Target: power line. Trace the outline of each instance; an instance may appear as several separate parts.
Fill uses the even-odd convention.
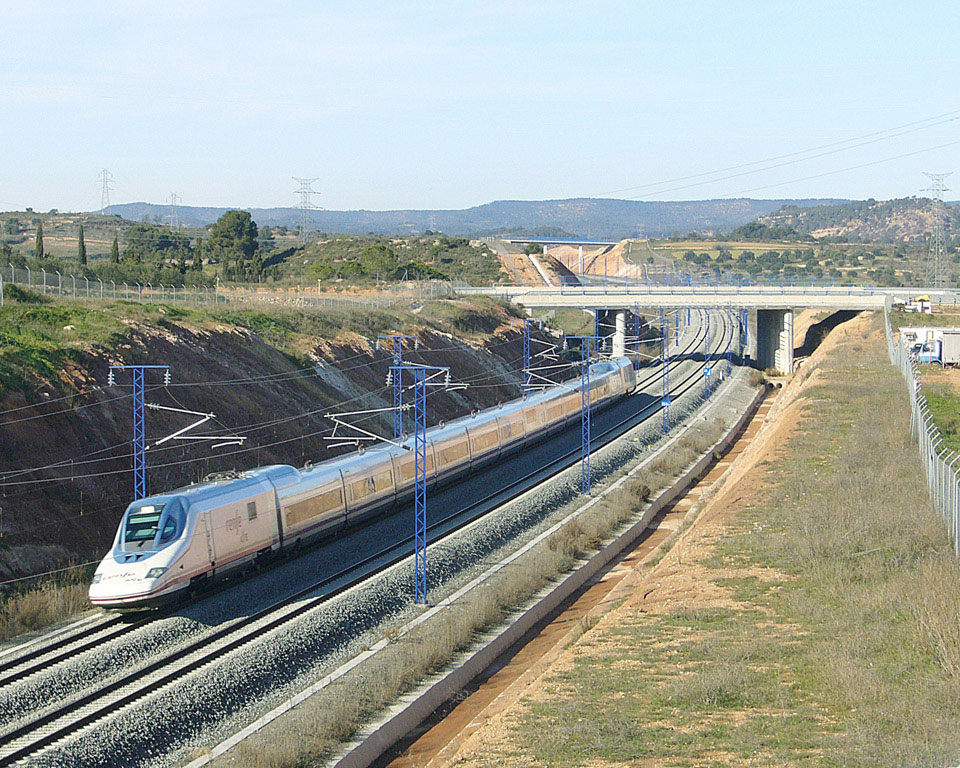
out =
[[[168,204],[170,208],[170,213],[168,217],[171,222],[171,228],[176,230],[177,235],[180,235],[179,203],[183,202],[176,192],[171,192],[168,199]]]
[[[306,245],[309,220],[308,215],[309,211],[318,207],[312,203],[312,194],[320,194],[311,188],[312,183],[318,181],[318,177],[312,178],[308,178],[292,177],[294,181],[298,182],[299,187],[296,191],[300,196],[300,202],[298,206],[300,213],[298,227],[298,246]]]
[[[809,158],[803,158],[799,156],[837,147],[842,147],[838,151],[843,151],[890,138],[894,138],[910,133],[927,129],[960,119],[960,110],[955,110],[920,120],[885,129],[871,132],[840,141],[819,145],[798,151],[707,171],[610,191],[590,196],[599,197],[655,187],[696,179],[774,162],[791,158],[800,158],[792,162],[799,162],[823,155],[815,155]],[[700,182],[694,186],[721,181],[728,177]],[[842,146],[865,140],[872,139],[850,147]],[[762,168],[748,173],[761,172],[770,168]],[[893,136],[883,136],[897,131],[903,131]],[[634,199],[649,195],[637,195]],[[674,190],[661,190],[668,192]]]
[[[744,171],[719,177],[659,190],[654,192],[632,196],[626,199],[635,200],[684,190],[747,176],[839,153],[889,139],[896,138],[921,129],[920,128],[891,135],[864,141],[849,146],[809,155],[798,159],[781,162],[769,165],[753,170]],[[951,145],[958,142],[949,142],[945,144],[904,154],[891,159],[896,159]],[[852,168],[864,167],[875,163],[866,163]],[[941,122],[949,122],[960,119],[956,117]],[[775,187],[783,184],[772,184],[766,186]],[[826,174],[820,174],[807,178],[816,178],[820,175],[830,175]],[[728,197],[732,195],[721,195],[721,197]],[[758,187],[762,189],[767,187]]]
[[[921,191],[932,193],[933,228],[930,243],[930,247],[925,266],[925,275],[928,285],[938,289],[943,287],[945,282],[944,269],[944,218],[943,193],[948,190],[944,182],[945,178],[951,173],[936,174],[923,172],[931,181],[931,186]]]
[[[956,140],[924,148],[901,154],[838,169],[789,180],[745,189],[719,196],[723,198],[735,197],[748,193],[787,185],[799,182],[817,179],[849,171],[856,170],[902,159],[960,144],[960,140]]]
[[[113,177],[109,170],[105,168],[101,170],[101,171],[98,177],[101,183],[101,207],[100,211],[101,215],[105,215],[105,210],[110,204],[109,192],[112,190],[111,184]]]

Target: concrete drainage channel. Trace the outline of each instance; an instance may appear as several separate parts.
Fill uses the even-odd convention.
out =
[[[282,717],[323,694],[331,695],[330,687],[366,674],[390,648],[444,622],[444,615],[463,606],[515,566],[550,544],[550,539],[565,526],[584,515],[677,446],[701,422],[726,414],[724,435],[642,511],[623,524],[606,541],[601,549],[525,600],[525,607],[457,656],[444,673],[435,676],[390,709],[380,721],[366,729],[360,738],[337,756],[333,763],[344,768],[368,765],[468,683],[547,614],[552,611],[644,532],[652,518],[703,472],[716,451],[725,451],[756,408],[762,394],[746,383],[746,371],[741,370],[727,380],[708,405],[687,425],[621,476],[605,490],[550,524],[513,552],[504,555],[425,612],[406,619],[406,623],[393,627],[372,645],[225,740],[204,755],[188,763],[188,768],[217,764],[219,755],[229,760],[238,744],[257,751],[256,740],[264,738],[276,742],[284,728]],[[524,496],[536,496],[539,492],[534,489]]]

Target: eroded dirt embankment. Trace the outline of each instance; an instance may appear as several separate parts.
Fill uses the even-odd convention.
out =
[[[327,412],[389,407],[392,391],[384,383],[392,361],[389,344],[376,349],[376,332],[417,333],[420,349],[404,348],[404,360],[450,367],[455,380],[471,385],[463,391],[431,391],[429,417],[432,423],[517,397],[522,346],[511,311],[494,304],[455,306],[458,302],[446,302],[427,321],[412,313],[391,326],[392,317],[364,318],[370,335],[343,330],[303,339],[295,355],[278,339],[244,327],[244,312],[233,312],[230,322],[192,322],[195,318],[155,321],[121,317],[125,330],[108,344],[79,345],[56,377],[42,377],[19,389],[0,390],[0,505],[3,509],[0,548],[0,579],[46,569],[66,560],[100,555],[112,538],[120,515],[130,498],[132,417],[129,378],[118,377],[118,387],[104,388],[110,364],[169,364],[173,383],[163,388],[161,373],[148,377],[148,402],[216,415],[214,431],[247,436],[246,446],[211,451],[208,446],[162,445],[148,452],[148,489],[153,492],[185,485],[213,472],[276,463],[316,462],[351,448],[329,449]],[[191,422],[190,416],[147,410],[148,444]],[[392,415],[384,414],[363,423],[386,434],[392,430]]]

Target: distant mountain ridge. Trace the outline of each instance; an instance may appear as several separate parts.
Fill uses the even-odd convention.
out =
[[[658,237],[695,231],[706,234],[721,233],[774,212],[786,205],[799,208],[844,202],[836,199],[789,199],[767,200],[748,199],[654,202],[596,198],[576,198],[559,200],[529,201],[498,201],[459,210],[312,210],[308,213],[309,229],[335,233],[416,234],[430,229],[458,236],[501,233],[549,228],[570,233],[575,237],[595,239],[620,239],[641,235]],[[106,212],[134,221],[143,219],[169,221],[173,211],[171,206],[139,202],[108,206]],[[296,208],[243,208],[249,211],[259,226],[297,226],[301,211]],[[177,210],[180,222],[187,225],[204,226],[213,222],[228,208],[180,206]]]

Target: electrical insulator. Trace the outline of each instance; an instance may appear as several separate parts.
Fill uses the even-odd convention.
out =
[[[417,337],[414,341],[414,348],[415,350],[419,350],[420,344],[419,345],[419,340]]]
[[[107,386],[111,387],[115,385],[115,377],[114,370],[110,369],[108,373]]]
[[[449,386],[451,382],[451,376],[449,371],[447,371],[445,375],[445,386]]]
[[[380,351],[381,347],[380,340],[379,337],[376,341],[375,346],[375,351]]]
[[[163,383],[165,387],[169,386],[171,383],[171,374],[169,370],[165,370]]]
[[[567,341],[565,337],[562,344],[562,349],[565,353],[569,349]]]
[[[387,373],[385,382],[387,386],[391,386],[393,382],[393,374],[392,370],[391,370],[387,372]]]

